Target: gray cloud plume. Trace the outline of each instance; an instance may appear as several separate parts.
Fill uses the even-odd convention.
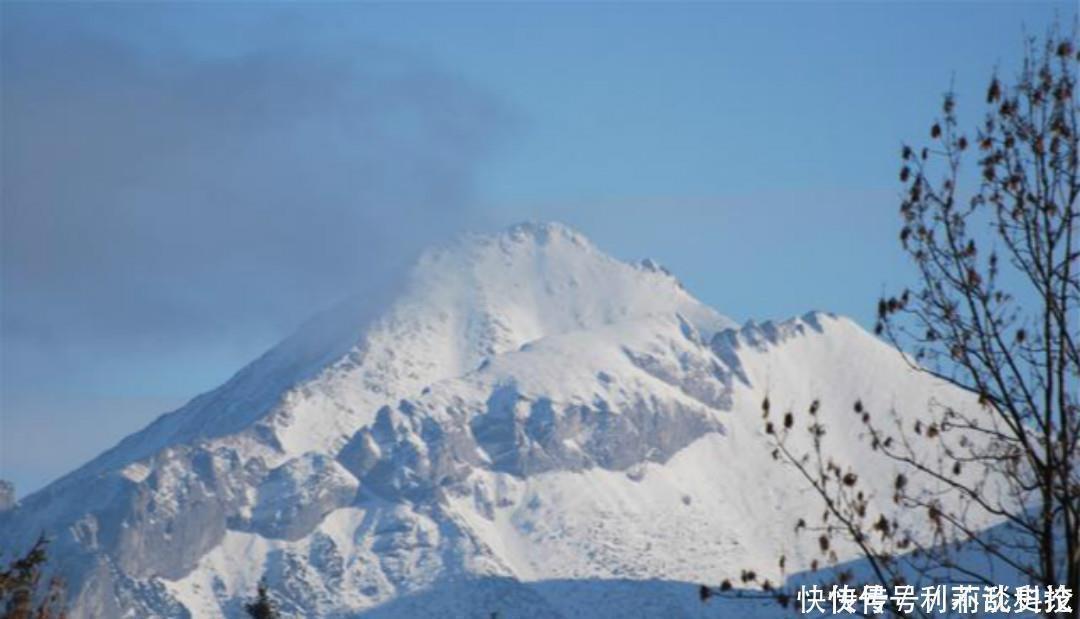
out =
[[[160,336],[185,338],[254,321],[284,327],[406,259],[420,246],[460,225],[467,217],[471,173],[490,145],[498,107],[467,85],[373,46],[348,56],[263,49],[226,59],[208,60],[150,56],[120,42],[89,35],[50,37],[16,22],[5,25],[3,87],[3,239],[4,329],[6,338],[30,338],[44,346],[64,345],[73,335],[131,346]]]
[[[477,89],[413,58],[369,44],[276,46],[271,43],[220,55],[185,53],[182,43],[147,47],[102,29],[73,26],[63,8],[4,7],[2,54],[2,296],[3,416],[14,421],[33,394],[63,391],[74,376],[102,363],[115,364],[110,371],[130,371],[123,361],[222,346],[263,347],[322,308],[376,280],[392,277],[423,246],[465,227],[475,215],[469,207],[472,178],[506,125],[502,106]]]

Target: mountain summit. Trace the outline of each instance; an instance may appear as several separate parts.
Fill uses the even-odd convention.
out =
[[[56,539],[53,552],[74,596],[73,617],[243,617],[243,604],[263,579],[286,617],[445,616],[571,617],[576,616],[699,616],[693,583],[718,581],[752,565],[768,575],[785,551],[794,570],[809,565],[811,553],[783,546],[795,514],[815,506],[789,472],[772,463],[760,432],[760,403],[767,394],[776,405],[800,411],[819,398],[831,440],[849,442],[852,463],[859,459],[857,426],[846,419],[856,398],[871,408],[924,410],[931,398],[963,397],[911,369],[900,355],[849,320],[817,312],[781,323],[737,324],[692,297],[670,273],[649,260],[633,266],[605,255],[579,233],[557,224],[524,224],[494,236],[477,236],[425,253],[402,285],[346,304],[317,318],[218,387],[157,420],[82,467],[0,514],[0,548],[25,548],[43,529]],[[890,475],[861,462],[864,475]]]

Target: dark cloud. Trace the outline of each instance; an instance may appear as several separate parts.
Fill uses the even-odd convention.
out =
[[[98,31],[67,28],[58,36],[41,27],[44,20],[5,15],[3,50],[3,331],[8,345],[29,339],[42,346],[70,346],[89,340],[113,347],[153,345],[258,327],[283,329],[358,286],[404,263],[419,247],[467,223],[471,172],[487,152],[500,121],[499,106],[466,84],[414,60],[371,45],[351,45],[347,54],[299,49],[253,49],[213,59],[189,57],[177,52],[151,53]]]

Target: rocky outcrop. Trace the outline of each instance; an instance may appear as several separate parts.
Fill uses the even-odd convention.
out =
[[[16,494],[14,484],[5,480],[0,480],[0,513],[9,510],[15,506],[16,500]]]

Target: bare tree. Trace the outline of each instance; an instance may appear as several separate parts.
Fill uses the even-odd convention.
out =
[[[763,402],[765,425],[776,459],[794,467],[825,505],[820,516],[795,522],[795,531],[815,535],[825,564],[837,564],[837,542],[856,549],[863,568],[859,573],[839,568],[821,571],[820,585],[875,585],[887,588],[963,583],[991,587],[1009,573],[1014,582],[1040,588],[1063,585],[1080,595],[1080,351],[1080,235],[1077,222],[1080,191],[1076,86],[1080,59],[1075,29],[1063,37],[1056,28],[1041,42],[1029,39],[1023,66],[1011,85],[994,76],[986,93],[987,116],[974,133],[965,135],[958,124],[954,93],[945,94],[940,118],[930,127],[930,143],[924,147],[902,146],[900,180],[903,184],[900,240],[918,275],[914,286],[879,302],[876,332],[896,346],[913,368],[969,392],[978,403],[964,409],[935,404],[916,420],[893,411],[872,415],[859,401],[852,406],[876,455],[890,460],[898,472],[886,501],[875,495],[855,472],[837,465],[822,440],[826,432],[815,402],[809,405],[809,424],[797,426],[790,411],[778,419]],[[772,597],[786,606],[792,595],[744,571],[740,581],[760,588],[749,594],[726,582],[720,588],[702,587],[703,601],[714,595]],[[899,615],[933,614],[917,604],[914,609],[890,599],[884,611]],[[1080,600],[1073,598],[1071,612],[1052,615],[1080,617]],[[960,186],[976,186],[962,198]],[[806,430],[809,441],[792,440]],[[914,534],[918,524],[930,535]],[[975,169],[963,164],[975,156]]]

